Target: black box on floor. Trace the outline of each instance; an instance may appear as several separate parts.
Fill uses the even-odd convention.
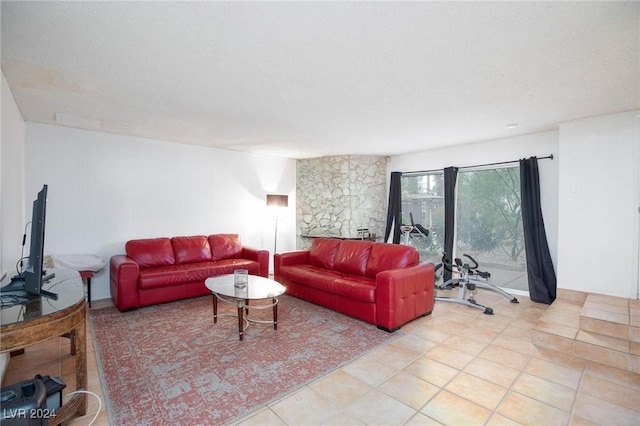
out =
[[[46,388],[46,405],[48,410],[54,411],[61,407],[62,403],[62,390],[67,386],[61,379],[57,377],[43,376],[38,375],[35,377],[42,380]]]
[[[1,415],[0,419],[3,426],[36,426],[48,425],[48,419],[53,418],[57,409],[62,406],[62,390],[67,386],[60,378],[47,376],[36,375],[34,379],[25,381],[2,388],[0,394]]]
[[[46,388],[42,380],[36,377],[36,378],[1,388],[0,392],[1,420],[2,424],[8,426],[36,426],[48,425],[46,399]]]

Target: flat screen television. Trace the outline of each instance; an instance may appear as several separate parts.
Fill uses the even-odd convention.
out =
[[[52,278],[52,276],[43,277],[45,271],[43,267],[44,257],[45,224],[46,220],[46,207],[48,186],[45,184],[39,193],[33,203],[31,226],[30,251],[26,268],[22,273],[12,278],[12,282],[0,290],[3,292],[23,290],[32,295],[44,296],[48,298],[57,299],[57,294],[46,291],[42,289],[43,280]]]

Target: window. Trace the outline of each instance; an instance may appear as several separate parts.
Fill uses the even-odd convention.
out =
[[[402,224],[410,225],[413,217],[413,223],[421,225],[429,231],[428,238],[412,237],[409,242],[419,250],[421,260],[436,263],[440,263],[444,249],[444,177],[443,173],[402,176],[401,182],[402,192]]]
[[[468,254],[477,260],[480,265],[479,270],[491,272],[491,283],[499,287],[528,291],[524,245],[524,236],[522,226],[519,170],[518,166],[478,170],[462,170],[458,172],[457,183],[456,216],[456,227],[453,257],[459,257],[464,259],[463,254]],[[442,172],[436,172],[416,175],[402,175],[402,224],[411,224],[411,218],[429,230],[429,236],[425,238],[412,237],[408,242],[418,249],[422,260],[440,263],[444,247],[444,176]]]
[[[518,167],[468,171],[459,171],[457,180],[456,231],[455,249],[456,257],[462,257],[464,253],[470,254],[480,265],[479,269],[491,272],[491,283],[499,287],[528,291],[528,286],[521,211],[520,176]]]

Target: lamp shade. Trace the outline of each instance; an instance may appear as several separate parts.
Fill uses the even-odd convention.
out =
[[[267,194],[266,197],[266,206],[284,207],[288,207],[288,195],[271,194]]]

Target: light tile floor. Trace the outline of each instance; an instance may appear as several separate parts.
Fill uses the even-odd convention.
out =
[[[432,315],[412,322],[402,328],[403,335],[393,341],[238,421],[237,425],[361,425],[422,425],[433,424],[456,425],[640,425],[640,375],[546,349],[536,348],[531,342],[531,329],[548,307],[518,295],[519,304],[511,304],[506,298],[487,290],[481,290],[475,300],[493,308],[495,316],[484,315],[482,311],[453,303],[437,302]],[[30,350],[12,360],[4,384],[32,377],[47,356],[62,356],[68,352],[68,341],[56,339],[37,350]],[[102,397],[93,346],[88,345],[89,389]],[[73,425],[88,425],[99,406],[91,397],[87,416],[74,420]],[[61,376],[68,384],[73,381],[71,363],[62,364]],[[94,425],[109,425],[104,404]],[[103,306],[109,301],[98,301],[93,307]]]

